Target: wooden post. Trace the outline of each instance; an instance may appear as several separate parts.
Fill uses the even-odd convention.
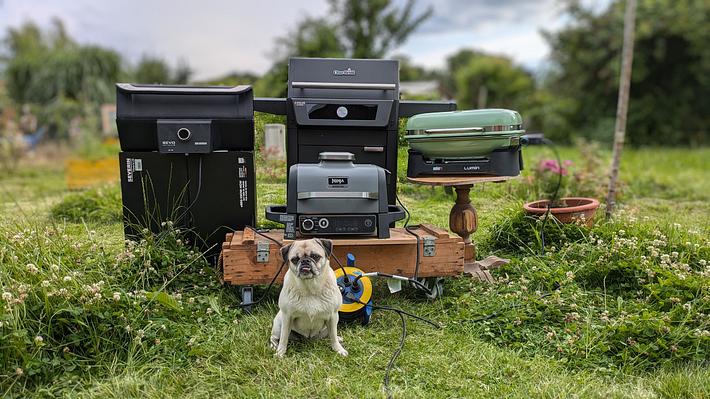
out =
[[[455,203],[450,212],[449,223],[451,231],[459,235],[464,240],[465,252],[464,259],[467,261],[475,261],[475,247],[470,236],[477,230],[477,214],[475,209],[472,205],[470,199],[470,190],[473,185],[460,185],[454,186],[456,193],[456,198]]]
[[[623,48],[622,53],[622,64],[620,76],[616,119],[614,135],[613,156],[611,171],[606,202],[606,219],[610,218],[614,209],[616,198],[616,189],[619,171],[619,167],[622,150],[625,139],[625,135],[631,75],[632,71],[636,5],[636,0],[627,0],[625,10]]]

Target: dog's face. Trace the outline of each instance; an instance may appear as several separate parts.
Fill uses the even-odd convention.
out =
[[[332,252],[332,241],[325,239],[314,238],[314,239],[296,241],[288,245],[281,248],[281,252],[283,259],[287,261],[289,266],[289,270],[297,277],[303,279],[311,279],[320,275],[323,271],[325,267],[329,267],[329,258]]]

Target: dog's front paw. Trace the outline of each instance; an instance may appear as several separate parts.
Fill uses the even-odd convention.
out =
[[[284,356],[285,358],[286,351],[286,347],[284,347],[279,346],[276,350],[275,356],[283,358]]]
[[[344,356],[348,356],[348,352],[342,345],[338,345],[335,347],[333,347],[333,351],[334,350],[340,355],[346,357]]]
[[[278,337],[276,337],[272,336],[270,339],[270,346],[272,350],[277,350],[278,348],[279,341]]]

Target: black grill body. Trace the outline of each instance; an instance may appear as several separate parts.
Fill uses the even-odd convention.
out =
[[[250,86],[230,87],[154,86],[119,84],[117,88],[117,124],[122,151],[119,155],[125,233],[128,238],[137,237],[143,228],[158,233],[163,222],[170,220],[178,227],[190,231],[193,240],[211,255],[218,253],[226,233],[255,223],[255,198],[256,194],[253,146],[253,96]]]

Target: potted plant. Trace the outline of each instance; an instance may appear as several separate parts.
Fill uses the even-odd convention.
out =
[[[544,215],[548,212],[562,223],[574,223],[581,222],[591,226],[594,216],[599,205],[599,201],[592,198],[567,196],[569,179],[569,169],[572,165],[572,161],[566,160],[561,163],[552,159],[544,159],[539,162],[534,172],[534,183],[536,183],[537,194],[543,199],[523,204],[527,214]]]

